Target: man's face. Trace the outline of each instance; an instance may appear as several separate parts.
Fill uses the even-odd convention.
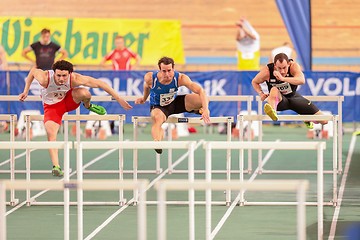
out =
[[[174,76],[174,67],[173,69],[172,64],[164,65],[166,64],[162,63],[160,65],[160,73],[162,77],[162,79],[166,81],[170,81]]]
[[[50,33],[43,33],[45,34],[41,34],[41,38],[42,42],[46,43],[50,42],[50,37],[51,37]]]
[[[66,70],[62,70],[56,69],[54,75],[54,79],[56,84],[59,85],[63,85],[67,82],[70,72]]]
[[[274,67],[274,70],[278,71],[283,77],[286,77],[287,73],[288,73],[289,63],[286,61],[285,60],[281,62],[278,60],[277,60]]]
[[[116,49],[121,49],[125,48],[125,46],[124,39],[122,38],[117,38],[119,39],[115,39],[115,45]]]

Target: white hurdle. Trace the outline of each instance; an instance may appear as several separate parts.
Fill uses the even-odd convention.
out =
[[[178,117],[170,116],[165,123],[182,123],[201,124],[205,122],[199,117]],[[152,123],[151,117],[143,116],[132,116],[133,128],[133,140],[136,141],[138,140],[138,123]],[[210,117],[211,123],[227,123],[227,141],[231,141],[231,125],[234,121],[234,117]],[[187,171],[177,170],[172,169],[172,149],[168,149],[168,174],[177,173],[187,173]],[[227,171],[226,172],[230,174],[231,166],[231,151],[227,151]],[[160,165],[160,155],[156,153],[156,173],[158,174],[162,172]],[[133,154],[134,161],[137,161],[138,157],[137,149],[134,149]],[[168,127],[168,141],[172,141],[171,132]],[[197,170],[196,169],[196,173],[205,173],[205,171]]]
[[[10,181],[4,180],[6,181],[0,181],[0,240],[6,240],[7,233],[6,222],[6,201],[5,203],[6,190],[24,190],[28,191],[33,190],[43,190],[44,186],[48,186],[50,190],[57,191],[64,191],[64,240],[70,240],[70,219],[69,215],[70,211],[70,189],[83,190],[109,191],[110,190],[137,190],[141,193],[139,199],[139,203],[137,217],[137,239],[142,240],[147,239],[146,208],[146,187],[148,184],[148,180],[131,181],[133,180],[125,180],[121,181],[117,180],[93,180],[73,181],[65,180],[67,181],[45,180],[31,180],[33,181],[21,180]],[[78,212],[77,231],[78,239],[83,239],[83,203],[82,199],[77,199]]]
[[[66,142],[39,142],[41,141],[33,142],[27,142],[21,141],[13,142],[9,141],[11,142],[1,142],[0,149],[24,149],[28,150],[33,149],[63,149],[64,151],[64,163],[65,169],[69,168],[69,151],[72,147],[72,143]],[[29,164],[30,156],[30,152],[29,150],[29,155],[27,156],[26,167],[26,180],[30,182],[30,169]],[[26,189],[26,203],[28,207],[35,200],[31,198],[31,194],[30,189]],[[69,181],[69,172],[65,171],[64,179]]]
[[[338,116],[334,115],[278,115],[279,121],[333,121],[333,153],[332,151],[333,159],[333,165],[331,170],[324,171],[324,173],[333,175],[333,197],[332,202],[335,207],[337,203],[337,186],[338,162],[338,153],[337,155],[338,147],[338,135],[337,137],[338,129]],[[259,150],[258,165],[258,173],[261,174],[269,173],[274,174],[292,174],[290,173],[299,174],[306,174],[317,173],[317,170],[263,170],[262,152],[263,151]],[[269,116],[265,115],[239,115],[238,118],[241,132],[244,127],[244,121],[259,121],[259,124],[264,121],[272,121]],[[260,131],[258,141],[261,142],[262,140],[262,131]],[[249,166],[251,166],[252,159],[248,158]],[[244,140],[240,137],[240,141]],[[250,141],[250,138],[247,139]]]
[[[125,141],[121,142],[109,141],[104,142],[97,141],[85,142],[76,143],[75,146],[78,150],[77,165],[77,177],[78,181],[82,181],[83,179],[82,164],[83,166],[83,149],[120,149],[124,150],[127,149],[133,150],[134,149],[154,149],[158,148],[177,149],[185,149],[189,152],[188,161],[188,180],[193,181],[195,176],[194,171],[194,153],[196,142],[194,141],[178,141],[174,142],[158,141]],[[133,164],[133,180],[137,182],[138,176],[138,159],[134,159]],[[127,201],[123,197],[123,193],[121,189],[120,192],[118,205],[122,205]],[[134,190],[134,200],[133,202],[136,206],[138,197],[138,192]],[[119,174],[121,180],[123,180],[123,174]],[[82,193],[79,193],[78,198],[82,198]],[[194,197],[194,193],[192,193],[192,198]],[[124,171],[120,168],[120,172]]]
[[[297,203],[296,201],[297,209],[297,240],[306,240],[306,215],[305,206],[306,192],[309,187],[309,182],[306,180],[259,180],[252,182],[245,182],[222,180],[213,180],[211,181],[197,180],[193,182],[188,182],[181,180],[162,180],[156,183],[155,188],[157,189],[158,197],[158,239],[163,240],[167,239],[166,212],[166,191],[201,190],[206,191],[206,223],[205,228],[206,236],[205,240],[212,240],[218,232],[212,230],[211,224],[212,220],[211,205],[212,190],[223,191],[223,189],[245,191],[243,190],[256,191],[277,191],[296,192]],[[189,201],[189,240],[195,240],[195,212],[192,210],[195,203],[194,201]]]
[[[332,102],[337,103],[337,107],[338,123],[337,135],[338,139],[337,138],[338,144],[337,156],[338,162],[338,174],[342,174],[343,170],[342,161],[342,140],[343,132],[342,134],[343,128],[342,115],[343,109],[342,104],[344,101],[344,96],[302,96],[309,100],[315,102]],[[263,111],[263,107],[262,102],[259,96],[256,96],[256,100],[258,103],[258,114],[261,115]],[[262,133],[262,124],[263,123],[259,122],[259,132]],[[259,158],[262,158],[261,153],[260,151],[259,154]]]
[[[206,154],[206,181],[210,182],[212,179],[211,173],[212,157],[211,159],[212,150],[229,149],[236,150],[240,150],[239,162],[240,174],[239,179],[242,184],[244,181],[244,150],[247,149],[256,150],[260,149],[265,150],[265,149],[290,150],[315,150],[317,153],[317,202],[316,204],[318,208],[318,239],[322,239],[323,233],[323,224],[324,186],[323,163],[323,152],[326,147],[326,142],[229,142],[214,141],[204,143],[203,147],[205,148]],[[235,202],[239,202],[241,206],[254,204],[255,205],[261,204],[262,205],[286,205],[285,202],[264,202],[258,203],[245,201],[244,195],[244,191],[241,191],[237,198],[236,197]],[[226,199],[226,204],[230,205],[230,190],[227,190]],[[306,202],[307,205],[313,205],[313,202]],[[291,205],[295,203],[290,202],[286,204]]]
[[[0,114],[0,121],[9,121],[10,125],[10,142],[14,142],[15,140],[15,123],[17,119],[17,116],[14,114]],[[14,173],[15,167],[15,153],[14,149],[10,149],[10,162],[9,160],[10,166],[10,180],[15,180],[15,171]],[[19,203],[18,199],[16,199],[14,190],[11,190],[10,197],[10,205],[13,206]],[[8,163],[8,161],[5,161],[0,163],[0,166],[4,165]]]
[[[80,121],[87,121],[91,120],[98,121],[108,120],[119,121],[119,138],[118,136],[119,141],[123,141],[123,128],[125,119],[125,115],[121,114],[97,115],[69,115],[67,114],[63,116],[64,128],[64,141],[69,141],[69,137],[68,134],[69,130],[68,123],[70,121],[75,121],[80,123],[76,125],[76,140],[79,144],[81,138]],[[43,115],[25,115],[26,131],[26,141],[30,141],[30,131],[31,121],[43,121],[44,117]],[[89,172],[90,173],[118,173],[118,171],[106,170],[93,170]],[[123,168],[123,155],[120,149],[119,152],[119,168]],[[49,173],[49,171],[42,171],[36,170],[31,173]],[[88,172],[87,170],[84,170],[84,173],[88,173]],[[22,171],[18,171],[18,173],[22,173]]]

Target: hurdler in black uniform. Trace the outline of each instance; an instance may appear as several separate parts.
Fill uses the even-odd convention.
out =
[[[269,64],[258,73],[252,81],[253,87],[258,94],[263,102],[267,97],[269,102],[264,105],[264,111],[272,120],[277,121],[278,117],[276,111],[292,110],[302,115],[308,115],[323,114],[313,103],[296,92],[297,86],[305,83],[305,78],[300,66],[291,59],[289,60],[286,54],[280,53],[275,56],[274,63]],[[262,92],[260,84],[266,82],[270,94],[265,94]],[[305,122],[308,128],[313,128],[313,124],[310,122]],[[319,123],[325,124],[328,122],[322,121]]]
[[[316,114],[320,110],[312,102],[305,98],[296,91],[298,85],[290,84],[291,83],[281,81],[276,78],[273,73],[274,71],[274,62],[267,65],[270,75],[269,79],[266,83],[268,87],[269,93],[271,90],[271,88],[276,87],[279,91],[282,96],[282,101],[279,102],[276,109],[277,111],[292,110],[299,114],[304,115],[311,115]],[[291,67],[293,63],[292,59],[289,60],[290,64],[286,77],[293,77],[291,74]]]

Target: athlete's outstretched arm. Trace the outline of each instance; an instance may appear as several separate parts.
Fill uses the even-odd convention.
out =
[[[295,63],[294,62],[291,66],[290,71],[293,77],[283,77],[279,72],[275,70],[274,72],[274,76],[279,80],[282,81],[287,82],[294,85],[300,85],[305,84],[305,78],[303,73],[301,69],[299,64]]]
[[[203,113],[202,112],[202,117],[205,123],[210,123],[210,112],[208,108],[208,105],[209,101],[205,91],[200,85],[192,81],[187,75],[183,74],[181,74],[179,78],[179,86],[184,86],[186,87],[193,92],[199,95],[201,101]]]
[[[267,67],[263,67],[258,74],[254,77],[252,81],[252,85],[254,89],[259,95],[262,101],[264,101],[268,96],[268,94],[264,94],[264,93],[261,88],[260,84],[265,82],[265,81],[269,79],[270,76],[269,71]]]
[[[132,108],[132,106],[126,101],[121,97],[118,95],[116,91],[107,84],[106,83],[102,81],[89,76],[83,75],[76,73],[72,73],[74,77],[73,80],[73,85],[74,87],[83,85],[88,87],[95,88],[100,88],[107,92],[110,95],[116,100],[117,100],[120,105],[126,110],[128,110]]]
[[[32,68],[28,75],[26,79],[25,86],[23,91],[24,92],[19,95],[19,99],[20,101],[24,101],[27,98],[28,94],[31,84],[35,78],[38,81],[41,86],[46,87],[48,79],[47,78],[47,71],[44,71],[40,69],[36,69],[35,67],[33,68]]]
[[[135,104],[141,104],[145,103],[150,93],[150,90],[152,86],[152,72],[149,72],[145,74],[144,79],[144,87],[143,85],[144,90],[143,97],[139,98],[135,100]]]

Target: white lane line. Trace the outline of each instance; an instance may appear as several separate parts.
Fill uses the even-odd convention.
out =
[[[91,161],[93,163],[94,163],[103,158],[107,156],[113,152],[117,150],[118,149],[111,149],[104,153],[99,156]],[[7,212],[5,216],[7,216],[20,208],[26,204],[26,200],[21,203],[20,203],[13,208]],[[32,197],[31,198],[31,199],[35,199],[40,196],[49,191],[51,189],[47,189],[40,192]],[[71,177],[76,174],[76,170],[69,175],[69,177]],[[89,166],[89,164],[88,164],[82,167],[84,168]],[[63,178],[59,180],[59,181],[63,181]]]
[[[24,156],[25,154],[26,156],[26,151],[24,151],[24,152],[20,154],[15,156],[15,159],[17,159]],[[11,159],[9,159],[5,160],[5,161],[0,163],[0,166],[2,166],[8,163],[10,163]],[[37,150],[38,149],[31,149],[30,152]]]
[[[134,200],[134,198],[132,198],[126,205],[122,207],[114,213],[109,217],[99,226],[91,233],[83,240],[89,240],[93,238],[95,236],[119,214],[132,204],[132,203]],[[149,190],[154,184],[168,173],[169,169],[168,167],[165,171],[164,171],[157,177],[152,181],[150,183],[147,187],[145,191]],[[172,164],[171,169],[173,169],[186,158],[189,154],[189,152],[187,152],[183,155],[176,161]],[[194,149],[195,150],[200,146],[203,144],[204,140],[200,140],[196,145]]]
[[[232,203],[231,205],[225,213],[224,215],[218,223],[217,225],[212,232],[210,236],[210,239],[213,239],[222,227],[232,212],[233,210],[240,200],[241,196],[240,192]],[[267,162],[275,151],[276,150],[272,149],[268,151],[263,160],[263,168]],[[258,174],[259,168],[258,166],[252,175],[249,179],[248,182],[252,182],[256,177]],[[277,139],[276,142],[279,142],[280,140],[281,139]],[[246,191],[245,189],[244,194]]]
[[[333,217],[328,240],[333,240],[335,236],[336,232],[336,228],[339,215],[342,201],[345,188],[345,186],[347,178],[352,156],[355,148],[356,140],[356,135],[353,135],[351,139],[351,140],[346,161],[345,167],[340,186],[339,190],[338,203],[335,209]]]

